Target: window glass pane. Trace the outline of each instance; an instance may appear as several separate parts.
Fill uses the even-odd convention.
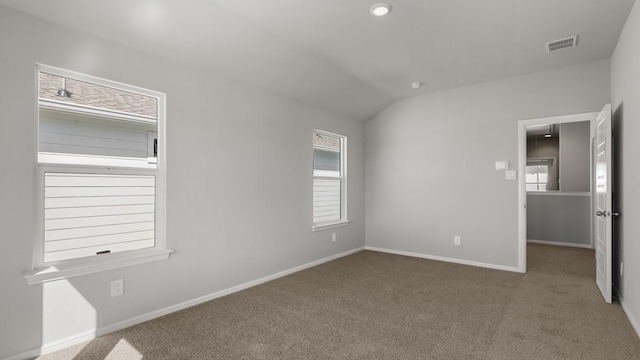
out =
[[[339,150],[337,151],[314,148],[314,176],[340,177],[340,154]]]
[[[313,145],[314,149],[314,176],[331,177],[340,177],[341,166],[340,161],[341,142],[339,138],[321,133],[314,133]]]
[[[537,184],[526,184],[526,191],[537,191]]]
[[[104,157],[116,159],[138,159],[154,165],[156,156],[158,102],[157,98],[132,92],[40,72],[39,77],[39,154],[60,155],[55,162],[66,164],[77,164],[78,155],[84,160],[80,160],[82,164],[93,165],[89,157]],[[71,160],[70,155],[76,160]]]
[[[346,138],[338,135],[333,135],[318,131],[314,131],[313,138],[313,174],[314,178],[313,185],[313,224],[329,223],[341,220],[347,216],[342,213],[344,210],[344,203],[345,181],[343,171],[343,164],[344,148],[346,145]]]
[[[158,167],[158,153],[163,154],[163,143],[158,143],[158,133],[164,131],[164,94],[43,65],[38,65],[38,155],[39,175],[43,177],[42,207],[37,219],[44,225],[41,233],[42,255],[37,261],[43,264],[74,259],[100,256],[104,257],[114,253],[165,247],[158,228],[163,226],[164,211],[156,211],[157,204],[163,204],[164,167]]]
[[[154,120],[157,120],[157,98],[128,91],[113,88],[97,84],[40,72],[39,75],[39,98],[42,99],[90,108],[99,109],[144,117]],[[64,96],[59,91],[64,90],[68,91],[68,96]]]
[[[547,184],[541,184],[543,183],[539,184],[538,183],[538,187],[540,191],[546,191],[547,189]]]
[[[535,166],[527,166],[526,169],[526,183],[537,183],[538,179],[537,175],[538,173],[537,168],[539,167]]]

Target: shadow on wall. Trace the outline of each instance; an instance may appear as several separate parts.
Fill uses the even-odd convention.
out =
[[[623,248],[623,233],[624,211],[623,194],[624,190],[622,186],[623,182],[623,151],[622,153],[623,143],[624,103],[622,103],[614,110],[612,119],[613,153],[613,211],[621,213],[621,216],[613,217],[613,258],[612,262],[613,270],[613,295],[619,299],[623,297],[623,292],[622,283],[620,275],[620,264],[622,260]]]
[[[90,300],[85,296],[68,280],[58,280],[42,284],[42,345],[52,345],[55,349],[57,343],[61,345],[82,338],[93,338],[99,335],[97,331],[98,325],[98,312]],[[63,349],[48,355],[41,355],[38,359],[121,359],[142,359],[143,355],[127,339],[114,337],[96,339]],[[77,328],[82,328],[86,330],[77,334]]]
[[[54,344],[62,339],[70,339],[80,336],[96,336],[98,316],[95,308],[69,280],[57,280],[42,284],[42,339],[44,345]],[[84,329],[79,335],[77,329]]]

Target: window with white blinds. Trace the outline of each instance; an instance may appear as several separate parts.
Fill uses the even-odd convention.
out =
[[[116,253],[164,248],[163,230],[164,158],[164,94],[65,70],[38,65],[38,169],[40,193],[40,246],[42,250],[39,263],[43,265],[81,258],[99,257],[103,259]]]
[[[75,174],[70,173],[44,173],[44,262],[50,262],[154,247],[155,243],[155,177],[147,175]]]
[[[346,137],[317,130],[313,133],[313,221],[314,227],[319,227],[344,222],[346,222],[346,174],[345,169]]]

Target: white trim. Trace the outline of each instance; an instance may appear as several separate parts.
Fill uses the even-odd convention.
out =
[[[46,153],[39,153],[39,110],[41,102],[37,100],[35,110],[35,163],[36,183],[35,196],[36,216],[33,262],[30,271],[24,275],[29,284],[34,284],[140,264],[167,259],[173,250],[167,249],[166,226],[166,95],[163,93],[93,76],[45,65],[37,63],[35,71],[35,98],[39,100],[39,73],[42,72],[92,83],[111,88],[156,98],[157,102],[157,122],[156,127],[158,142],[158,152],[155,164],[149,163],[148,158],[141,159]],[[112,173],[123,174],[152,173],[155,177],[155,248],[117,254],[101,255],[99,259],[95,257],[62,261],[57,263],[44,263],[44,232],[43,228],[44,218],[44,175],[47,171],[52,172]],[[70,164],[53,164],[56,159],[66,159]],[[89,158],[93,164],[87,164]]]
[[[97,337],[95,330],[89,330],[78,334],[70,336],[66,338],[48,343],[40,348],[36,348],[7,357],[3,360],[21,360],[34,359],[40,356],[60,350],[83,342],[92,340]]]
[[[90,274],[105,271],[168,259],[173,250],[167,249],[160,250],[154,249],[149,250],[141,250],[112,254],[100,255],[100,257],[104,256],[104,258],[94,257],[76,260],[70,260],[62,262],[63,265],[50,266],[25,273],[24,276],[29,286],[32,285]]]
[[[164,96],[163,93],[124,83],[82,73],[38,63],[36,63],[36,68],[37,72],[43,72],[52,75],[68,78],[85,82],[96,83],[102,86],[118,90],[122,90],[150,97],[155,97]],[[36,76],[36,81],[38,84],[38,76]]]
[[[18,360],[29,359],[87,341],[117,331],[148,321],[191,307],[237,292],[289,275],[328,262],[362,251],[366,247],[359,247],[354,249],[320,259],[273,274],[210,294],[186,301],[161,309],[125,320],[93,330],[86,331],[70,337],[45,344],[39,348],[29,350],[12,356],[4,360]]]
[[[524,126],[536,125],[555,124],[569,123],[587,121],[591,121],[595,119],[600,112],[587,112],[589,113],[584,113],[564,115],[549,117],[542,118],[524,119],[519,121],[519,124],[524,124]]]
[[[312,226],[312,232],[322,231],[323,230],[341,227],[344,226],[349,225],[351,221],[347,219],[348,220],[341,220],[339,221],[326,224],[316,225]]]
[[[312,143],[311,151],[312,157],[312,186],[313,188],[313,183],[316,179],[323,180],[340,180],[341,189],[340,194],[340,219],[331,221],[330,223],[317,223],[313,222],[314,218],[313,209],[312,210],[312,231],[318,231],[330,228],[342,226],[349,224],[347,203],[348,195],[347,158],[347,136],[333,133],[321,130],[313,129],[313,135],[318,134],[336,138],[339,140],[340,148],[340,177],[330,177],[314,176],[314,166],[313,162],[314,156],[314,149],[317,147]]]
[[[526,157],[527,151],[527,145],[526,126],[519,122],[518,127],[518,171],[520,174],[518,182],[518,271],[525,274],[527,270],[527,264],[526,260],[527,256],[526,237],[526,205],[527,201],[526,182],[526,165],[527,161]]]
[[[526,168],[526,156],[527,152],[526,145],[526,127],[532,125],[557,124],[587,121],[591,123],[593,129],[593,123],[598,115],[597,111],[588,113],[574,114],[550,117],[521,120],[518,121],[518,170],[521,174],[525,174]],[[526,253],[526,245],[527,241],[526,230],[526,198],[527,194],[526,189],[525,176],[520,175],[518,182],[518,266],[519,272],[525,273],[527,268]]]
[[[96,168],[128,168],[148,170],[155,170],[157,166],[157,160],[154,159],[155,162],[150,162],[148,157],[143,158],[121,157],[106,156],[79,154],[55,153],[38,152],[38,166],[51,166],[49,167],[62,166],[69,167],[74,166]]]
[[[620,302],[621,306],[633,328],[638,336],[639,338],[640,336],[640,322],[629,309],[626,305],[626,301],[620,300]]]
[[[578,197],[591,197],[591,193],[589,192],[575,192],[555,191],[529,191],[528,193],[527,191],[527,196],[531,195],[536,196],[557,196]]]
[[[443,257],[439,256],[404,251],[394,250],[376,247],[369,246],[365,246],[365,250],[367,250],[406,256],[421,258],[432,260],[459,264],[492,269],[505,271],[516,272],[521,272],[518,267],[514,267],[492,264],[460,259]]]
[[[593,249],[593,247],[589,244],[585,244],[569,243],[563,242],[547,241],[539,240],[527,239],[527,242],[530,243],[547,245],[562,246],[569,247],[582,248],[589,249]]]

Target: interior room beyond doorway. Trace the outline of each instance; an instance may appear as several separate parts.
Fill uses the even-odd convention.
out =
[[[592,248],[591,229],[591,148],[592,130],[590,121],[578,121],[580,122],[540,124],[527,126],[526,147],[526,168],[525,181],[527,204],[527,241],[531,242],[587,248]]]

